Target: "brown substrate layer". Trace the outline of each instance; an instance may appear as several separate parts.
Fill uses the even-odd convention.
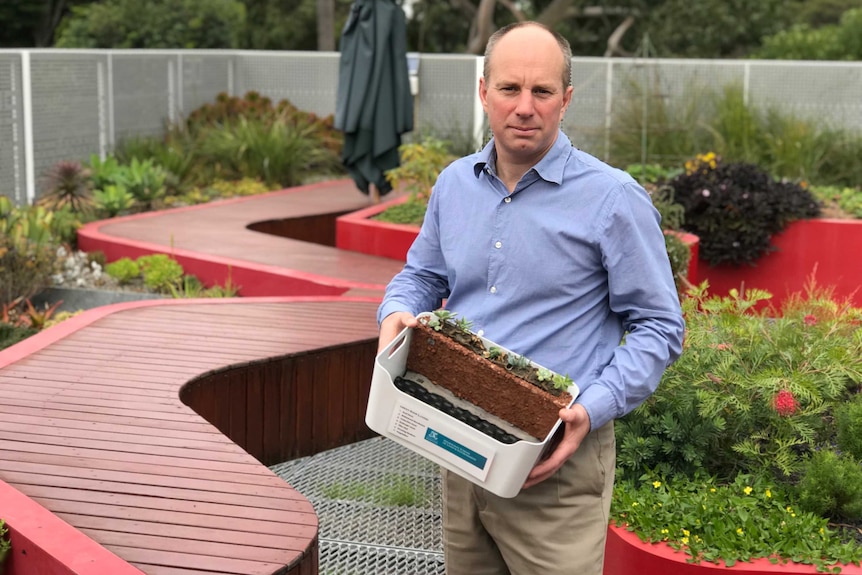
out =
[[[463,399],[508,422],[539,440],[544,440],[558,419],[559,410],[567,406],[571,399],[569,393],[556,397],[509,372],[505,369],[452,340],[448,337],[420,323],[414,330],[407,361],[407,369],[421,374],[436,384],[449,390],[457,397]]]

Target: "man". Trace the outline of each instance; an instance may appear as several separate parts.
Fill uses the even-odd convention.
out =
[[[482,335],[559,373],[570,375],[582,391],[574,406],[559,412],[566,428],[558,447],[532,470],[521,492],[512,499],[499,498],[453,473],[444,471],[444,544],[448,575],[588,575],[601,574],[613,483],[615,448],[612,421],[638,406],[655,390],[664,370],[680,355],[684,324],[657,213],[645,191],[631,177],[574,148],[559,127],[572,98],[570,49],[566,40],[538,23],[522,22],[500,29],[488,42],[479,92],[494,137],[480,153],[456,161],[439,174],[420,234],[409,251],[404,269],[392,279],[378,313],[381,350],[404,328],[416,325],[415,315],[442,305],[468,319]]]

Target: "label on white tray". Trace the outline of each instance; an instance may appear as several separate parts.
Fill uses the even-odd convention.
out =
[[[433,420],[426,415],[399,402],[395,406],[388,430],[392,434],[454,465],[482,481],[486,479],[494,454],[494,450],[481,446],[476,446],[474,442],[464,437],[452,426],[441,420]]]

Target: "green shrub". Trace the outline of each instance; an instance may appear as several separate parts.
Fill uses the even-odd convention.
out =
[[[152,160],[154,164],[167,172],[165,184],[169,194],[174,193],[192,178],[195,162],[194,141],[189,133],[176,127],[169,126],[164,137],[137,137],[125,139],[118,147],[116,154],[119,161],[125,164],[130,164],[134,158],[140,161]]]
[[[118,281],[122,285],[128,284],[135,279],[141,277],[141,266],[135,261],[127,257],[123,257],[113,262],[109,263],[104,266],[105,272],[110,276]]]
[[[156,165],[152,159],[140,160],[132,157],[131,163],[124,167],[124,174],[123,178],[125,186],[139,204],[146,210],[152,209],[154,203],[165,195],[166,191],[167,172],[162,168]]]
[[[175,260],[166,254],[153,254],[140,257],[136,260],[141,270],[145,285],[150,289],[163,293],[170,293],[172,287],[178,286],[181,282],[184,274],[182,266]]]
[[[241,117],[238,120],[221,127],[208,128],[202,131],[199,137],[200,155],[207,164],[221,166],[221,172],[214,175],[226,179],[257,178],[274,187],[288,187],[300,184],[307,174],[317,169],[325,169],[334,164],[335,157],[324,149],[312,126],[295,126],[282,121],[269,122]]]
[[[762,59],[825,60],[862,60],[862,8],[857,8],[843,12],[839,25],[826,25],[814,28],[806,24],[801,24],[767,37],[763,38],[763,46],[751,55],[756,58]]]
[[[98,154],[92,154],[87,163],[92,183],[92,189],[97,190],[103,190],[110,186],[116,186],[125,188],[126,184],[125,171],[115,156],[108,155],[103,161]]]
[[[95,190],[93,197],[96,210],[102,217],[111,218],[127,212],[133,208],[135,204],[135,197],[124,186],[116,185],[108,185],[103,188]]]
[[[245,22],[245,9],[242,2],[235,0],[160,0],[156,2],[141,2],[137,0],[106,0],[101,2],[72,7],[72,13],[61,22],[55,46],[62,48],[149,48],[190,49],[237,48]]]
[[[668,99],[660,77],[646,78],[639,74],[621,80],[626,83],[625,96],[614,99],[613,128],[609,135],[609,163],[619,166],[658,164],[668,166],[678,165],[699,150],[712,148],[715,135],[706,129],[711,112],[711,92],[695,85],[688,86],[684,92],[672,99]],[[598,149],[603,149],[603,141],[597,138],[595,144]]]
[[[853,188],[837,186],[812,186],[810,189],[812,194],[825,206],[833,206],[848,216],[862,219],[862,190]]]
[[[54,221],[52,213],[41,207],[15,208],[7,197],[0,197],[0,306],[8,304],[18,298],[27,299],[48,285],[56,257],[52,244],[53,238],[52,226]]]
[[[399,147],[400,162],[399,166],[386,172],[385,176],[390,185],[395,189],[403,189],[409,192],[413,198],[417,199],[426,204],[438,174],[455,159],[449,151],[446,142],[432,137],[426,137],[422,142],[403,144]]]
[[[837,441],[838,447],[841,451],[851,455],[862,462],[862,395],[857,394],[852,400],[836,407],[834,415],[836,424],[837,434]]]
[[[33,327],[13,325],[0,321],[0,350],[7,348],[31,336],[36,334],[39,330]]]
[[[770,294],[753,289],[742,295],[733,290],[728,297],[707,296],[704,285],[690,291],[682,303],[687,325],[683,354],[665,373],[656,392],[646,402],[617,422],[618,468],[620,477],[637,480],[646,468],[664,476],[692,476],[700,470],[723,481],[731,479],[739,472],[772,475],[785,482],[803,469],[807,454],[834,438],[835,431],[824,416],[833,406],[842,404],[862,383],[862,310],[832,302],[828,292],[811,287],[808,294],[787,299],[781,310],[757,309]]]
[[[820,450],[812,455],[799,486],[799,502],[802,509],[823,517],[830,517],[836,520],[855,521],[862,519],[862,467],[859,460],[848,454],[839,455],[832,451]]]
[[[753,263],[773,249],[771,235],[782,231],[792,220],[815,217],[820,213],[819,203],[808,190],[795,183],[776,180],[756,165],[741,163],[724,163],[712,153],[700,156],[686,165],[686,172],[668,182],[674,192],[674,198],[685,208],[685,228],[700,237],[700,257],[713,265],[724,263],[736,265]]]
[[[859,186],[862,181],[862,164],[857,160],[862,154],[862,135],[859,131],[847,130],[842,125],[832,126],[821,118],[808,119],[778,111],[774,106],[757,106],[747,101],[741,84],[731,82],[718,91],[693,85],[671,101],[666,100],[661,77],[651,78],[631,77],[627,97],[615,102],[609,153],[611,164],[629,167],[634,176],[641,179],[637,165],[654,166],[675,166],[703,149],[713,150],[727,162],[755,164],[776,177],[813,182],[822,185]],[[604,139],[597,139],[592,146],[603,149]],[[643,86],[654,85],[651,91]]]

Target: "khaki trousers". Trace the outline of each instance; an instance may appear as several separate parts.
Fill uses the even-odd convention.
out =
[[[443,470],[443,540],[447,575],[601,575],[614,479],[615,443],[612,422],[600,429],[591,431],[576,452],[555,475],[541,483],[521,492],[514,498],[501,498],[447,470]]]

